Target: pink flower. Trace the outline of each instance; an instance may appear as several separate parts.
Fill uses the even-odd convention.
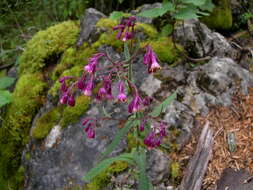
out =
[[[131,102],[128,107],[128,112],[130,113],[134,113],[140,110],[141,108],[142,100],[141,98],[138,94],[136,95],[135,96]]]
[[[89,62],[88,65],[87,64],[84,68],[84,70],[91,74],[94,74],[96,72],[96,68],[98,63],[98,61],[101,57],[105,55],[104,53],[96,53],[98,54],[94,54],[93,57],[90,58],[88,62]]]
[[[127,98],[126,94],[125,93],[125,88],[124,83],[125,82],[121,81],[118,83],[118,87],[119,93],[117,97],[117,99],[121,102],[125,102]]]
[[[144,56],[143,63],[148,66],[148,72],[150,73],[154,72],[159,69],[161,69],[161,66],[158,64],[156,55],[154,51],[152,50],[151,46],[147,46],[146,48],[146,52]]]
[[[115,27],[113,27],[113,30],[119,30],[118,34],[117,35],[117,39],[121,39],[122,35],[123,35],[122,41],[124,41],[124,42],[128,40],[133,38],[134,36],[134,29],[136,18],[137,17],[132,16],[126,19],[122,19],[120,24]]]
[[[67,104],[68,100],[69,97],[67,93],[64,93],[61,98],[60,101],[61,104]]]
[[[75,99],[73,95],[71,95],[68,99],[67,104],[68,102],[68,105],[73,107],[74,105],[75,107]]]
[[[87,96],[91,96],[92,95],[92,91],[94,87],[94,80],[93,82],[94,77],[92,76],[89,81],[88,81],[86,86],[85,87],[82,92],[83,92],[83,94]]]

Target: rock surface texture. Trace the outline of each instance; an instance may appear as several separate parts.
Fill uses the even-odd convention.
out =
[[[221,57],[232,56],[232,55],[234,51],[233,49],[223,36],[216,32],[212,32],[207,26],[195,19],[191,19],[191,20],[186,21],[181,25],[176,28],[175,33],[175,38],[185,49],[187,51],[192,55],[196,57],[196,58],[208,56],[217,56]]]
[[[98,34],[96,34],[96,25],[97,21],[105,16],[104,14],[100,12],[95,9],[91,8],[90,8],[85,11],[85,13],[84,17],[81,21],[81,29],[77,42],[77,46],[80,47],[83,43],[89,39],[91,40],[91,39],[97,35],[98,37]]]
[[[231,99],[232,95],[240,88],[245,95],[249,87],[253,86],[253,77],[251,73],[237,64],[230,57],[233,49],[223,36],[218,33],[211,32],[205,25],[196,20],[192,20],[185,23],[184,27],[179,26],[176,30],[175,37],[184,48],[197,57],[213,56],[206,64],[197,66],[193,68],[186,63],[173,67],[167,68],[159,73],[159,77],[155,78],[153,75],[149,75],[143,63],[142,57],[137,57],[136,61],[133,65],[134,77],[137,84],[145,95],[155,96],[156,99],[163,100],[173,92],[177,91],[177,99],[164,110],[163,118],[170,126],[175,128],[181,132],[177,140],[179,149],[186,144],[190,137],[194,126],[194,118],[197,114],[206,115],[209,111],[209,105],[221,105],[228,106],[232,104]],[[23,163],[26,169],[25,190],[52,190],[68,188],[74,185],[84,185],[83,176],[89,170],[98,162],[98,158],[100,154],[112,140],[118,130],[121,121],[125,121],[129,115],[127,111],[127,106],[123,104],[118,104],[114,101],[101,104],[92,103],[88,111],[77,122],[62,129],[57,124],[45,139],[40,141],[32,139],[27,146],[23,154]],[[161,185],[169,174],[171,160],[165,153],[159,150],[153,150],[148,152],[148,173],[153,183],[166,189],[165,185]],[[87,9],[85,18],[81,24],[81,32],[78,40],[77,45],[81,45],[84,41],[89,40],[95,29],[95,23],[105,15],[93,9]],[[104,120],[101,126],[96,129],[96,138],[91,140],[86,137],[82,124],[82,119],[88,116],[92,116],[98,118],[104,116],[103,109],[113,117],[115,117],[120,120]],[[106,51],[114,59],[121,59],[124,55],[117,53],[112,47],[106,46],[100,46],[99,50]],[[112,154],[116,155],[121,152],[126,148],[126,142],[122,141],[120,145]],[[170,141],[166,139],[165,145],[170,146]],[[143,20],[147,23],[151,23],[153,20]],[[170,128],[168,128],[168,134],[171,134]],[[119,177],[125,178],[120,173]],[[130,184],[136,184],[132,180]],[[155,100],[153,104],[158,104]]]

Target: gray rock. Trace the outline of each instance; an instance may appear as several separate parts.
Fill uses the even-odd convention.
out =
[[[184,47],[186,51],[188,51],[192,57],[198,57],[196,58],[207,56],[207,55],[225,57],[233,54],[234,50],[233,49],[223,36],[218,33],[214,32],[211,31],[207,26],[202,23],[201,23],[196,19],[186,20],[182,25],[177,26],[175,32],[175,37],[176,41]]]
[[[187,143],[190,138],[191,134],[191,130],[193,129],[194,125],[194,114],[191,109],[187,106],[175,100],[168,106],[167,107],[165,112],[164,121],[166,121],[167,122],[169,126],[171,126],[175,127],[180,130],[180,135],[177,139],[178,148],[180,149]],[[169,146],[170,144],[170,142],[165,142],[167,141],[163,142]]]
[[[204,65],[199,67],[194,71],[190,74],[187,80],[188,84],[186,88],[181,88],[181,93],[184,94],[182,103],[188,105],[195,113],[199,113],[203,115],[207,114],[209,110],[208,106],[209,104],[216,105],[220,105],[227,106],[231,105],[231,97],[236,91],[239,83],[241,89],[243,94],[247,94],[248,88],[252,86],[253,82],[253,77],[251,73],[237,64],[231,59],[227,58],[221,58],[215,57]]]
[[[140,88],[143,92],[145,92],[148,96],[152,97],[153,96],[155,92],[161,88],[161,83],[163,83],[159,80],[155,78],[154,77],[153,75],[149,75],[148,77],[143,83]]]
[[[151,181],[154,185],[156,185],[160,183],[165,179],[168,178],[170,165],[170,160],[168,156],[160,150],[159,149],[155,149],[148,152],[148,159],[147,163],[148,169],[148,174]]]
[[[96,36],[98,37],[99,35],[96,30],[96,24],[100,18],[107,17],[102,13],[100,12],[95,9],[91,8],[88,9],[86,9],[85,14],[81,21],[81,30],[77,41],[77,45],[78,47],[82,46],[83,42],[88,40],[93,39],[92,41],[95,41]]]
[[[84,185],[82,178],[86,172],[92,168],[98,161],[99,156],[101,152],[105,151],[106,146],[111,142],[115,135],[119,121],[113,120],[100,122],[102,127],[96,128],[96,139],[87,139],[84,129],[82,125],[82,119],[79,122],[66,128],[62,129],[60,133],[57,133],[57,140],[53,139],[53,144],[49,139],[55,129],[53,128],[48,137],[42,142],[31,141],[26,151],[31,155],[29,160],[23,160],[26,167],[26,190],[45,190],[43,189],[54,190],[58,188],[64,188],[73,184]],[[123,114],[128,112],[123,111],[120,117],[117,113],[113,113],[115,106],[112,102],[108,104],[104,105],[114,118],[116,114],[118,119],[124,119],[128,116]],[[97,111],[102,109],[94,106],[83,118],[88,117],[94,117],[99,118],[103,116],[103,112]],[[125,142],[123,140],[113,153],[112,151],[111,157],[122,151],[125,146]],[[121,107],[118,109],[126,109]]]
[[[252,175],[244,169],[240,169],[239,171],[236,171],[230,168],[226,168],[223,172],[220,179],[217,182],[217,190],[231,189],[232,190],[253,190],[253,182],[251,179],[248,183],[244,183],[244,181],[249,179]]]
[[[145,4],[141,6],[136,10],[131,11],[130,13],[134,15],[136,15],[141,12],[147,10],[155,8],[161,8],[162,4],[160,3],[156,3],[152,4]],[[137,20],[137,22],[145,23],[148,24],[152,24],[155,18],[151,18],[136,16]]]

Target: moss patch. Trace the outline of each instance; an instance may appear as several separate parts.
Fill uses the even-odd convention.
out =
[[[86,44],[82,44],[84,45],[78,49],[77,49],[73,47],[68,48],[63,54],[61,58],[61,60],[59,64],[57,64],[52,74],[52,79],[55,81],[60,77],[63,72],[76,65],[83,66],[87,63],[88,58],[92,56],[95,52],[95,49],[90,47]]]
[[[13,178],[20,177],[17,168],[19,167],[21,156],[21,151],[23,147],[28,141],[29,128],[33,118],[40,107],[44,102],[44,97],[46,90],[46,85],[43,81],[42,75],[38,73],[36,74],[26,74],[22,75],[16,85],[15,90],[13,94],[13,101],[8,107],[6,115],[4,119],[2,127],[0,129],[0,184],[1,182],[1,177],[7,183],[14,184],[15,187],[19,182]]]
[[[29,132],[32,121],[37,112],[46,100],[47,88],[48,84],[44,81],[47,74],[43,73],[43,69],[49,64],[48,59],[64,52],[66,49],[75,44],[76,39],[79,32],[79,26],[78,22],[68,21],[56,25],[39,32],[27,43],[26,48],[20,58],[20,72],[19,70],[20,77],[16,85],[13,95],[13,101],[7,108],[0,131],[0,189],[7,189],[8,187],[12,189],[17,189],[21,182],[20,177],[20,173],[18,169],[20,167],[21,153],[25,144],[29,141]]]
[[[61,127],[65,127],[72,123],[76,122],[87,110],[89,107],[90,101],[90,97],[84,96],[82,95],[76,98],[76,105],[73,107],[69,107],[71,106],[66,107],[63,112],[61,121],[60,122]]]
[[[55,54],[59,54],[61,53],[70,46],[74,44],[77,38],[79,31],[79,23],[72,21],[67,21],[60,24],[51,27],[46,30],[38,32],[26,45],[26,49],[20,58],[20,73],[26,73],[37,72],[42,69],[45,65],[45,59]]]
[[[99,175],[95,177],[93,181],[86,186],[87,190],[102,190],[106,188],[106,187],[110,182],[110,175],[115,175],[120,173],[121,172],[122,172],[128,168],[128,164],[126,162],[120,161],[116,161],[118,162],[115,162],[108,168],[103,172],[99,174]]]
[[[37,139],[42,139],[46,137],[52,128],[53,127],[59,122],[61,115],[60,107],[56,107],[58,108],[53,108],[53,109],[46,113],[42,116],[36,121],[35,127],[32,132],[32,136]]]
[[[215,7],[210,15],[201,19],[209,28],[214,29],[227,30],[231,28],[232,26],[232,13],[231,9],[230,0],[214,0]]]
[[[21,141],[23,145],[28,142],[27,135],[29,132],[29,127],[31,123],[33,118],[37,112],[40,107],[41,107],[45,100],[45,95],[47,84],[43,82],[43,78],[41,74],[37,73],[38,74],[25,74],[21,76],[16,85],[15,90],[13,94],[13,101],[8,108],[7,113],[5,119],[3,123],[4,128],[8,128],[10,132],[16,139]]]
[[[149,37],[151,38],[155,38],[158,34],[157,30],[151,25],[143,23],[137,23],[136,27],[137,31],[141,31]]]

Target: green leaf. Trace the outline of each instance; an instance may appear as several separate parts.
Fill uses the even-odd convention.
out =
[[[202,10],[211,12],[215,6],[214,5],[212,2],[212,0],[206,0],[205,4],[201,5],[203,6],[198,7]]]
[[[124,1],[125,0],[118,0],[118,1],[121,5]]]
[[[100,173],[109,167],[113,162],[118,161],[123,161],[128,162],[128,163],[134,165],[133,154],[129,153],[125,153],[125,154],[120,155],[116,157],[106,159],[102,161],[89,171],[82,179],[88,182],[90,181]]]
[[[107,148],[105,152],[102,153],[102,158],[106,156],[112,152],[120,142],[123,137],[123,136],[127,134],[129,130],[137,124],[139,120],[128,120],[123,128],[117,133],[112,142]]]
[[[168,25],[163,26],[161,33],[162,36],[168,36],[172,33],[173,29],[173,26],[170,24],[166,24]]]
[[[8,77],[1,77],[0,80],[0,89],[4,89],[10,86],[14,83],[15,79],[16,78]]]
[[[206,2],[206,0],[184,0],[184,3],[196,5],[194,6],[201,6],[205,4]]]
[[[175,11],[175,7],[174,6],[171,2],[165,1],[164,1],[161,8],[156,8],[145,10],[138,14],[136,15],[139,16],[144,17],[153,18],[157,17],[162,16],[166,13],[170,11],[171,13],[171,11]]]
[[[177,95],[177,94],[176,90],[173,94],[168,97],[159,105],[155,107],[150,115],[153,117],[158,117],[161,113],[162,112],[163,112],[166,107],[175,99],[176,99]]]
[[[170,2],[163,2],[162,7],[161,9],[167,12],[170,11],[175,11],[175,9],[174,5]]]
[[[144,149],[140,149],[137,153],[137,150],[134,154],[134,160],[135,160],[137,165],[139,169],[139,179],[138,181],[139,185],[138,189],[141,190],[149,190],[150,188],[150,183],[146,174],[146,153]]]
[[[1,107],[11,102],[12,100],[12,94],[7,90],[0,90],[0,107]]]
[[[198,11],[198,9],[194,6],[187,6],[187,7],[179,9],[179,10],[174,16],[176,19],[181,20],[186,20],[200,17],[196,14]]]
[[[119,11],[114,11],[110,14],[109,18],[113,20],[117,20],[122,18],[124,14],[123,12]]]

